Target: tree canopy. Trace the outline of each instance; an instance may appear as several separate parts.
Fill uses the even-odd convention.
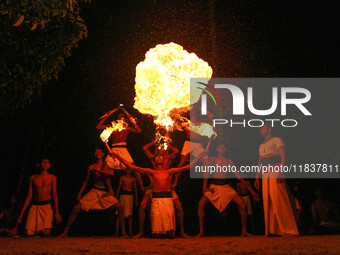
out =
[[[82,18],[79,15],[79,6],[75,0],[38,0],[34,1],[24,0],[19,1],[15,0],[8,0],[0,2],[0,47],[1,51],[0,62],[0,118],[7,116],[29,103],[33,96],[40,95],[42,85],[52,79],[57,79],[58,72],[65,64],[65,58],[69,57],[73,48],[77,46],[79,41],[87,36],[87,29]]]

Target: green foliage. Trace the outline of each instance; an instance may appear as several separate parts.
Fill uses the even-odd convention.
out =
[[[52,79],[57,79],[58,72],[65,64],[65,58],[70,56],[73,48],[77,46],[79,41],[87,36],[87,29],[83,20],[79,15],[79,7],[77,2],[70,0],[66,1],[60,0],[8,0],[0,2],[0,47],[1,51],[0,60],[0,118],[10,115],[16,110],[24,107],[35,96],[40,94],[42,85]]]

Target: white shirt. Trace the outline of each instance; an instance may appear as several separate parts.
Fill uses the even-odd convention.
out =
[[[259,148],[259,156],[263,156],[269,154],[279,155],[279,148],[283,146],[285,146],[285,144],[281,138],[279,137],[273,137],[268,141],[266,142],[261,144]]]

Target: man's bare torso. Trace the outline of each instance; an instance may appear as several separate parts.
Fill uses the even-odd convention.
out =
[[[108,178],[109,180],[109,177],[106,177],[99,173],[94,171],[91,171],[91,175],[93,179],[94,183],[92,183],[96,186],[102,187],[106,187],[107,186],[106,183],[105,178]],[[100,171],[102,168],[103,167],[97,164],[93,164],[90,166],[90,170],[93,169]]]
[[[171,180],[172,176],[169,172],[160,170],[160,171],[158,170],[157,172],[152,175],[152,181],[154,189],[154,192],[158,192],[169,191],[171,190]]]
[[[119,132],[117,131],[112,133],[111,137],[110,135],[111,143],[112,144],[120,143],[122,142],[126,142],[128,135],[130,132],[129,128],[125,129],[127,130],[123,130]]]
[[[52,188],[54,177],[55,179],[54,175],[47,173],[42,173],[44,174],[39,174],[33,175],[31,181],[32,179],[33,197],[34,201],[40,201],[51,200],[52,198]]]
[[[122,190],[129,191],[133,191],[134,186],[136,182],[135,178],[131,176],[126,175],[121,177],[122,179]]]
[[[230,160],[224,157],[211,157],[210,162],[211,165],[218,165],[222,167],[222,166],[226,166],[233,165],[233,161]],[[218,179],[225,179],[226,177],[226,173],[222,172],[222,173],[219,172],[215,172],[213,178]]]

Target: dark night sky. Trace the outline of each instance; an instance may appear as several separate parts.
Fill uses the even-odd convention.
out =
[[[97,118],[107,111],[123,103],[130,112],[137,117],[142,129],[142,134],[132,135],[128,138],[129,149],[137,165],[148,166],[140,147],[152,139],[154,129],[151,120],[139,114],[132,106],[134,102],[134,89],[135,67],[143,59],[147,50],[161,43],[175,42],[183,46],[187,51],[195,53],[210,64],[214,70],[213,77],[339,77],[339,41],[338,34],[340,21],[338,14],[340,3],[336,1],[312,1],[296,3],[295,1],[273,1],[269,3],[253,1],[215,1],[213,6],[211,1],[131,1],[93,0],[91,5],[82,5],[81,16],[84,18],[89,31],[88,38],[81,42],[59,75],[59,80],[46,84],[40,97],[35,99],[30,107],[12,117],[1,129],[1,158],[2,166],[0,182],[0,198],[3,202],[5,197],[16,189],[20,169],[25,166],[25,180],[19,194],[26,192],[27,177],[34,172],[34,162],[41,153],[46,153],[51,156],[52,166],[51,171],[56,174],[59,181],[61,208],[64,218],[68,215],[84,176],[87,165],[92,161],[92,150],[95,145],[101,144],[99,133],[95,128]],[[309,125],[293,131],[278,130],[278,134],[286,138],[287,142],[308,153],[316,143],[304,144],[318,137],[321,155],[333,155],[339,160],[340,151],[337,145],[339,140],[337,112],[339,104],[336,102],[339,89],[335,88],[332,92],[317,90],[318,103],[314,105],[316,116]],[[235,146],[234,153],[231,148],[229,152],[236,162],[240,159],[238,152],[247,147],[253,154],[249,157],[256,162],[258,146],[261,140],[254,131],[240,135],[227,137],[230,147]],[[184,191],[195,192],[194,200],[184,194],[181,198],[186,204],[185,211],[196,212],[196,205],[200,195],[200,181],[194,180],[189,188],[182,184],[179,192]],[[183,134],[175,132],[175,145],[180,148],[183,142]],[[337,179],[327,183],[332,192],[339,191]],[[303,185],[307,186],[317,181],[305,181]],[[187,223],[190,227],[197,221]],[[325,115],[327,106],[330,113]]]

